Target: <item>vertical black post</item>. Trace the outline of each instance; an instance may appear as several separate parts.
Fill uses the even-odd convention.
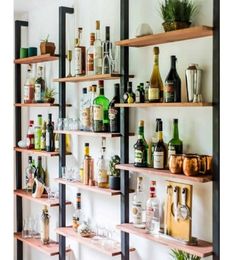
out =
[[[121,135],[122,133],[121,142],[121,152],[120,150],[121,158],[121,163],[129,163],[129,112],[128,108],[121,108]],[[121,223],[128,223],[129,221],[129,171],[122,171],[121,174]],[[129,47],[120,47],[120,63],[121,81],[121,85],[120,94],[122,97],[124,93],[127,89],[127,86],[129,78]],[[120,40],[129,39],[129,0],[120,0]],[[121,244],[122,260],[129,260],[129,234],[121,231]]]
[[[73,8],[63,7],[59,7],[59,56],[60,54],[59,63],[59,77],[64,78],[66,74],[66,13],[72,14],[75,10]],[[60,228],[66,226],[66,186],[62,184],[59,184],[59,223]],[[65,83],[59,83],[59,118],[66,118],[66,92]],[[62,167],[66,165],[66,142],[65,135],[60,135],[60,145],[59,168],[59,177],[62,177]],[[64,236],[59,236],[59,260],[66,260],[66,245]]]
[[[15,59],[19,58],[20,49],[21,45],[21,27],[25,26],[29,26],[27,21],[21,21],[17,20],[16,22],[15,20]],[[15,103],[21,103],[21,65],[19,64],[15,64]],[[17,189],[21,189],[22,187],[22,157],[21,153],[16,153],[15,158],[16,187]],[[15,107],[15,143],[16,145],[19,140],[21,140],[21,107]],[[22,198],[17,196],[16,199],[16,204],[17,232],[21,232],[22,230],[22,220],[23,216],[22,209]],[[21,241],[17,240],[17,260],[23,260],[23,244]]]
[[[213,249],[214,253],[213,260],[220,260],[220,122],[219,117],[220,119],[220,0],[214,0],[213,11],[213,25],[214,29],[213,44],[213,105],[214,103],[213,112],[213,173],[214,177],[213,186]]]

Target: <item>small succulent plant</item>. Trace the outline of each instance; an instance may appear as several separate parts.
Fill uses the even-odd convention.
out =
[[[193,255],[190,254],[180,250],[171,250],[171,256],[172,256],[174,260],[200,260],[201,258],[197,256]]]

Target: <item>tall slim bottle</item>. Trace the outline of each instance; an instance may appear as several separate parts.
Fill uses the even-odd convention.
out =
[[[75,76],[85,75],[86,73],[86,48],[83,46],[81,46],[82,32],[83,28],[79,27],[77,30],[77,36],[75,40],[75,72]]]
[[[152,74],[150,80],[150,84],[148,92],[148,98],[149,102],[162,102],[163,100],[163,84],[160,73],[159,68],[159,47],[155,47],[153,48],[154,56],[154,64]]]
[[[44,207],[41,217],[41,241],[43,245],[48,244],[50,243],[49,232],[49,221],[50,217],[49,215],[47,206],[44,206]]]
[[[94,184],[94,162],[92,157],[90,156],[89,143],[85,143],[84,150],[83,170],[83,182],[85,185],[89,185],[93,186]]]
[[[93,75],[95,74],[94,63],[94,54],[95,50],[94,47],[95,35],[96,34],[92,33],[90,35],[90,46],[87,51],[87,75]]]
[[[165,81],[164,92],[164,102],[181,102],[181,81],[176,69],[176,63],[177,59],[176,56],[172,55],[171,58],[171,68],[167,76]]]
[[[120,131],[120,108],[116,107],[115,108],[115,104],[120,103],[120,98],[119,87],[120,87],[119,83],[116,83],[115,86],[115,92],[114,96],[109,105],[109,110],[108,110],[110,126],[110,132],[115,133],[121,132]]]
[[[78,230],[78,228],[81,222],[81,218],[80,220],[81,216],[81,193],[77,193],[76,200],[76,209],[73,215],[72,227],[75,232],[79,231]]]
[[[43,68],[44,67],[40,66],[39,67],[37,78],[35,82],[35,89],[34,98],[34,102],[39,103],[43,103],[45,99],[45,88],[46,88],[45,84],[45,80],[43,78]]]
[[[32,156],[29,156],[28,159],[28,166],[25,171],[26,177],[25,175],[26,179],[26,189],[28,192],[32,192],[33,188],[34,181],[34,177],[36,169],[33,165],[32,158]]]
[[[105,28],[105,40],[103,48],[104,53],[103,56],[102,73],[103,74],[111,74],[113,70],[113,66],[112,51],[112,43],[110,41],[110,28],[111,27],[107,26]]]
[[[41,148],[41,143],[42,127],[42,115],[40,114],[38,114],[37,120],[37,124],[34,129],[34,149],[36,150],[40,150]]]
[[[102,74],[102,42],[100,38],[100,21],[96,21],[96,38],[94,44],[94,62],[95,74]]]
[[[49,152],[53,152],[54,150],[54,127],[52,123],[52,114],[48,114],[48,122],[46,128],[46,151]]]

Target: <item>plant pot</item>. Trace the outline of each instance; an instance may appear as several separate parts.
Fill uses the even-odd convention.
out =
[[[120,177],[113,176],[109,176],[109,188],[113,190],[120,190]]]
[[[52,42],[41,42],[40,45],[40,49],[41,55],[46,54],[54,55],[55,53],[55,44]]]
[[[164,28],[165,32],[181,29],[189,28],[191,24],[191,22],[183,22],[177,21],[173,21],[171,22],[165,22],[162,24]]]
[[[45,101],[45,103],[48,103],[53,104],[55,102],[55,98],[46,98]]]

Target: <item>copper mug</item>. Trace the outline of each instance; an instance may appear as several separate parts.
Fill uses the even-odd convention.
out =
[[[183,155],[179,154],[171,154],[169,160],[169,169],[171,173],[176,174],[182,174],[183,166]]]
[[[200,173],[203,174],[210,174],[212,170],[212,156],[206,155],[201,155],[199,156],[200,162]]]
[[[199,174],[201,167],[201,165],[200,156],[191,154],[187,154],[183,156],[183,171],[186,176],[195,176]]]

